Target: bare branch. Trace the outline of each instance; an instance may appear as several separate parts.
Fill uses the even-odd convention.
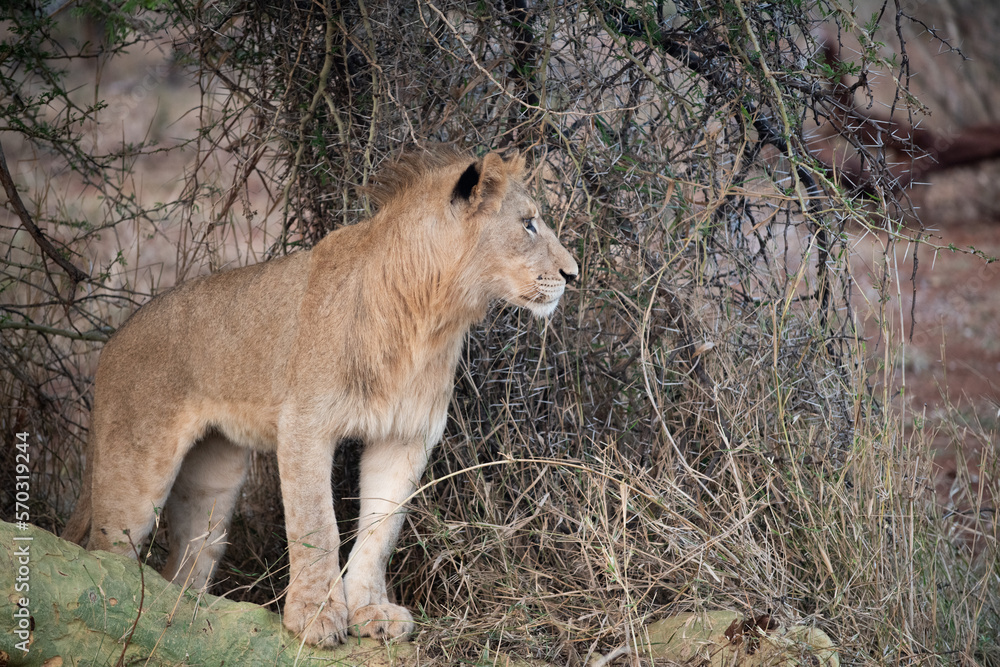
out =
[[[0,144],[0,180],[8,196],[9,202],[25,228],[36,242],[45,254],[63,268],[72,280],[74,291],[76,284],[89,280],[89,276],[64,257],[58,251],[34,222],[20,197],[8,168],[2,146]],[[72,300],[72,290],[69,298]]]
[[[110,338],[110,334],[103,333],[99,331],[95,330],[87,332],[79,332],[68,330],[37,324],[25,322],[4,321],[0,323],[0,330],[8,329],[15,330],[23,330],[34,331],[47,334],[59,336],[75,340],[99,342],[105,342]]]

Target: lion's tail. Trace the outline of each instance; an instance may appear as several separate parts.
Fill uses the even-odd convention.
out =
[[[91,518],[92,463],[93,457],[89,452],[86,459],[80,496],[72,514],[61,534],[62,539],[84,546],[89,537]]]

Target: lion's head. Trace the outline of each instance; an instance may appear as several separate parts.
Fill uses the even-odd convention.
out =
[[[547,317],[554,311],[569,282],[576,278],[579,268],[573,257],[561,244],[553,231],[543,220],[540,209],[525,185],[525,161],[518,153],[510,151],[502,155],[494,152],[471,164],[462,172],[452,193],[451,204],[475,233],[478,256],[485,259],[481,266],[481,275],[490,296],[530,310],[537,317]]]
[[[499,299],[529,310],[538,317],[550,316],[555,309],[566,287],[578,274],[578,265],[542,218],[540,209],[525,185],[525,159],[515,151],[492,152],[477,160],[448,146],[439,146],[421,152],[404,155],[398,162],[381,173],[377,183],[369,191],[384,220],[396,219],[421,228],[431,240],[425,246],[436,258],[425,258],[434,271],[457,269],[461,275],[455,282],[463,285],[466,297],[487,300]]]

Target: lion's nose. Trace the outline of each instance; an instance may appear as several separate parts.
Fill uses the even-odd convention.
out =
[[[577,277],[578,273],[568,273],[565,271],[560,269],[560,273],[563,277],[566,283],[569,284],[573,282]]]

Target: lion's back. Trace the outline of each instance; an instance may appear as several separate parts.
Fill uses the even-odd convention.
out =
[[[140,404],[154,396],[158,402],[177,401],[196,395],[252,399],[280,387],[286,357],[294,342],[299,305],[306,287],[309,253],[305,252],[184,282],[152,299],[129,318],[106,345],[100,359],[96,381],[97,404],[104,399],[133,400]]]

